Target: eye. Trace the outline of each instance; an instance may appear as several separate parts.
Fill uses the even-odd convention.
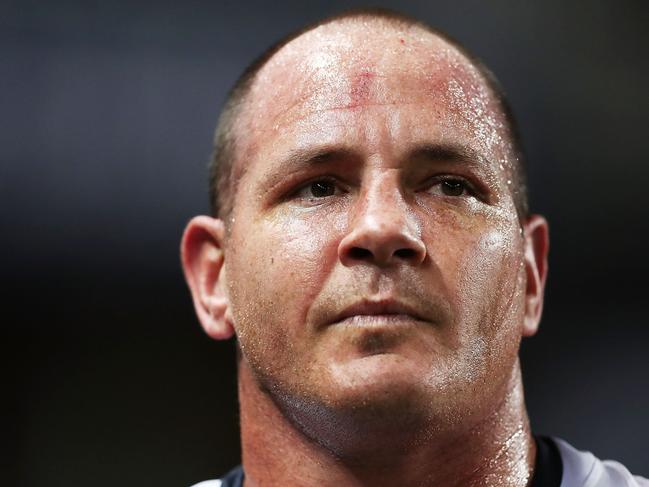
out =
[[[340,190],[335,182],[327,179],[312,181],[298,190],[295,195],[299,198],[312,199],[324,198],[338,194]]]
[[[471,185],[463,179],[457,178],[445,178],[441,179],[438,179],[431,184],[427,190],[428,194],[434,194],[452,197],[458,197],[466,195],[472,195],[473,193]]]
[[[459,180],[448,179],[441,182],[440,185],[441,190],[445,195],[450,196],[460,196],[467,191],[467,187],[463,181]]]

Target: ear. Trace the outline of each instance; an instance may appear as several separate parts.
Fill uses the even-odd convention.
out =
[[[547,259],[549,248],[549,228],[546,219],[539,215],[531,215],[524,223],[523,227],[524,237],[524,262],[526,273],[526,292],[523,336],[528,337],[533,335],[537,332],[542,313],[544,297],[544,291],[548,268]]]
[[[188,223],[184,232],[181,245],[181,258],[184,274],[192,295],[195,310],[205,332],[213,339],[221,340],[230,338],[234,333],[225,284],[225,272],[223,247],[225,231],[223,221],[206,216],[197,216]]]

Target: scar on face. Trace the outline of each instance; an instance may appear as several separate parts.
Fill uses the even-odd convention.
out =
[[[353,76],[350,91],[350,102],[347,108],[355,108],[365,103],[369,98],[372,86],[377,74],[369,70],[363,70]]]

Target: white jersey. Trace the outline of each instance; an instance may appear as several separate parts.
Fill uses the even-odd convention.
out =
[[[649,480],[638,476],[634,476],[620,463],[610,460],[600,460],[591,453],[577,450],[566,442],[557,438],[552,438],[556,443],[560,453],[563,465],[563,473],[560,487],[649,487]]]
[[[563,467],[563,472],[560,487],[649,487],[649,480],[639,476],[634,476],[620,463],[610,460],[600,460],[591,453],[577,450],[566,442],[557,438],[553,438],[559,451]],[[241,478],[234,482],[219,480],[212,480],[201,482],[192,487],[240,487]]]

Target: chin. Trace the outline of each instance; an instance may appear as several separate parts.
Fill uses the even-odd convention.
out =
[[[459,417],[452,412],[461,396],[448,388],[448,382],[443,380],[443,363],[432,364],[429,356],[427,365],[416,353],[412,357],[400,349],[400,353],[386,352],[358,355],[307,369],[299,382],[270,380],[268,376],[261,380],[263,388],[285,417],[307,437],[341,458],[360,458],[374,448],[404,448],[429,438],[432,432],[442,432]],[[387,436],[393,440],[386,445],[383,441]]]
[[[409,360],[401,355],[393,353],[378,353],[330,366],[330,376],[329,391],[324,396],[325,402],[332,411],[342,416],[346,416],[359,423],[375,421],[379,424],[390,424],[396,421],[420,421],[432,411],[430,407],[434,401],[433,392],[423,379],[427,373],[417,367]]]
[[[295,408],[295,401],[287,413],[306,435],[341,458],[361,458],[377,449],[397,449],[410,446],[420,438],[429,437],[432,429],[438,429],[434,403],[420,378],[404,375],[403,370],[394,366],[394,362],[403,362],[402,358],[389,354],[377,354],[357,361],[342,368],[327,386],[318,391],[318,396],[303,397],[299,407]],[[386,437],[391,438],[390,442],[383,441]]]
[[[329,366],[331,380],[341,391],[345,389],[367,391],[369,394],[372,389],[396,388],[398,389],[415,387],[422,382],[422,377],[426,375],[425,371],[421,370],[420,364],[400,353],[391,351],[354,356],[342,361],[337,361]]]

